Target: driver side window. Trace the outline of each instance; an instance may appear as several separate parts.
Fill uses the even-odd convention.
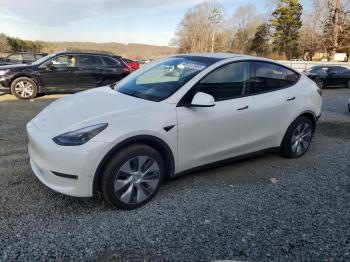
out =
[[[60,56],[53,59],[49,62],[56,68],[61,68],[74,67],[78,66],[76,64],[76,57],[73,55],[63,55],[65,56]]]
[[[235,62],[221,67],[210,73],[206,76],[198,83],[191,90],[184,99],[186,102],[190,102],[195,94],[198,92],[203,92],[209,94],[213,96],[216,102],[221,101],[228,100],[236,98],[241,97],[247,94],[247,90],[249,86],[250,76],[250,62]]]

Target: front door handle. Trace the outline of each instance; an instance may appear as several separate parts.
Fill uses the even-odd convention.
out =
[[[288,98],[287,101],[291,101],[295,100],[295,97],[291,97],[293,98]]]
[[[237,111],[239,111],[244,110],[249,108],[249,106],[244,106],[246,107],[238,108]]]

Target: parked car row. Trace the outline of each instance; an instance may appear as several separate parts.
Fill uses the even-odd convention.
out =
[[[52,54],[43,57],[29,64],[22,64],[0,66],[0,92],[11,93],[21,99],[31,99],[42,93],[72,93],[96,87],[108,85],[116,82],[128,75],[131,71],[139,68],[137,63],[133,63],[131,60],[127,60],[128,64],[119,56],[109,54],[93,52],[70,52],[66,51]]]

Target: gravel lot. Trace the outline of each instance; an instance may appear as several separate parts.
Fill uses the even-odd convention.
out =
[[[166,183],[152,202],[136,211],[120,211],[97,199],[78,199],[55,193],[40,183],[31,172],[26,151],[25,124],[46,105],[52,101],[53,97],[43,97],[32,102],[15,100],[7,101],[9,97],[0,95],[0,260],[16,260],[31,261],[35,260],[120,261],[206,261],[224,259],[252,261],[350,261],[350,114],[347,110],[347,100],[350,95],[350,89],[324,90],[324,101],[323,114],[309,152],[302,158],[295,160],[283,159],[275,153],[187,175]]]

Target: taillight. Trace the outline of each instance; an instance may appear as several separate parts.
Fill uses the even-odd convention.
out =
[[[124,73],[131,73],[131,68],[129,67],[124,67],[123,70]]]

